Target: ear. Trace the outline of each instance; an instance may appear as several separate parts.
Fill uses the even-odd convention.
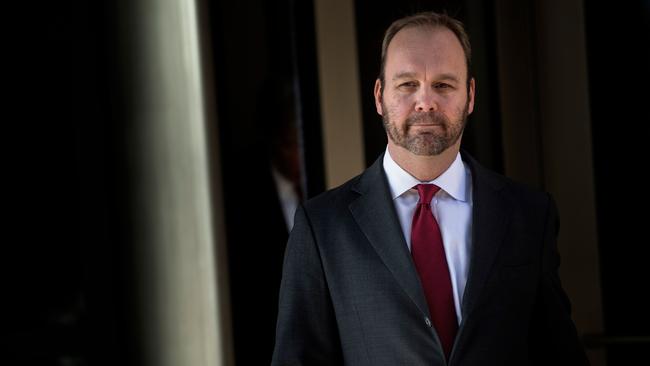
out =
[[[468,115],[472,113],[474,108],[475,96],[475,85],[476,83],[474,78],[473,77],[470,81],[468,95],[469,100],[468,107]]]
[[[378,114],[383,116],[383,112],[382,105],[381,100],[382,102],[382,87],[380,79],[376,79],[375,85],[374,88],[374,94],[376,110]]]

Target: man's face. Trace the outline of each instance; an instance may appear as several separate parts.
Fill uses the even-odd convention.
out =
[[[377,111],[382,116],[390,144],[399,146],[416,155],[437,156],[451,146],[459,145],[468,114],[473,111],[474,101],[474,80],[470,80],[469,91],[467,85],[467,68],[462,46],[454,34],[446,28],[413,27],[399,30],[388,47],[385,68],[385,85],[382,86],[378,79],[375,85],[375,100]]]

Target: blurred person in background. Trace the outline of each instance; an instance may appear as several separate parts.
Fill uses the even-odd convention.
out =
[[[238,192],[225,197],[227,210],[227,228],[232,320],[236,365],[254,365],[267,363],[274,344],[275,328],[283,255],[296,208],[302,199],[301,175],[295,106],[295,95],[290,76],[280,73],[263,82],[255,110],[247,111],[256,115],[257,124],[250,126],[247,144],[240,148],[225,179],[226,192]],[[251,344],[255,344],[256,350],[251,352]]]

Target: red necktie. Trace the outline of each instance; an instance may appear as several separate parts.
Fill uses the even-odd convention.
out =
[[[438,224],[432,213],[430,201],[440,188],[432,184],[419,184],[416,186],[420,197],[413,217],[411,237],[411,251],[417,271],[421,281],[434,326],[442,345],[447,358],[449,358],[458,327],[450,277],[441,234]]]

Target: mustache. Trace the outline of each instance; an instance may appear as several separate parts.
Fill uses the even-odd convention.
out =
[[[443,125],[443,126],[448,124],[447,118],[441,113],[432,111],[433,112],[419,112],[415,113],[408,117],[405,121],[406,126],[427,125],[432,124]]]

